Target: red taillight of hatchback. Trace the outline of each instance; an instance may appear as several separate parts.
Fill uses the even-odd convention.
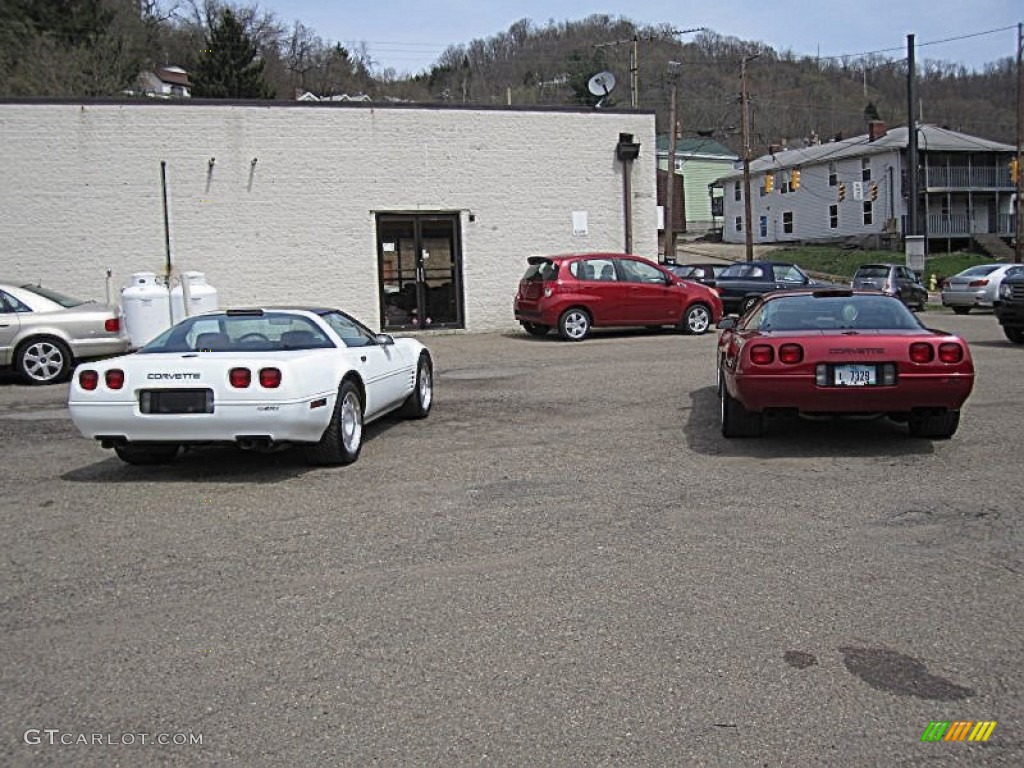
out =
[[[116,390],[120,390],[124,386],[125,378],[124,370],[119,369],[111,369],[106,371],[104,376],[106,385],[109,389]]]
[[[774,350],[770,345],[754,345],[750,352],[750,359],[752,363],[759,365],[766,365],[771,364],[774,360]]]
[[[274,389],[279,387],[281,383],[282,377],[281,371],[277,368],[264,368],[259,371],[259,379],[261,387]]]
[[[969,282],[968,287],[973,288],[978,288],[983,287],[988,285],[989,280],[985,279],[980,279]]]
[[[104,328],[106,332],[115,333],[119,332],[121,327],[119,318],[111,318],[104,321]]]
[[[960,344],[951,342],[940,344],[938,352],[939,360],[944,363],[953,364],[963,361],[963,349]]]
[[[911,362],[921,364],[931,362],[934,357],[934,351],[932,345],[925,342],[915,342],[910,345],[909,354]]]
[[[236,367],[229,370],[229,382],[233,388],[246,388],[251,385],[252,376],[251,372],[248,368]]]
[[[97,389],[99,380],[99,376],[97,372],[93,370],[85,370],[80,372],[78,377],[79,385],[83,390],[92,391]]]
[[[779,352],[779,361],[786,364],[793,364],[800,363],[803,359],[804,353],[801,345],[790,343],[780,345]]]

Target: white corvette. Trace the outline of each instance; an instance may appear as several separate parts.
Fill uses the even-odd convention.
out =
[[[243,448],[267,450],[287,444],[303,444],[311,464],[348,464],[359,458],[364,424],[398,409],[409,418],[427,417],[433,400],[433,366],[429,352],[418,340],[376,334],[340,310],[313,308],[231,309],[190,317],[171,327],[136,353],[78,366],[72,380],[68,401],[72,420],[84,436],[95,439],[130,464],[153,464],[172,460],[182,446],[231,442]]]

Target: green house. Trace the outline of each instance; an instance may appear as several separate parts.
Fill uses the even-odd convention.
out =
[[[685,231],[691,233],[701,233],[715,227],[715,219],[712,215],[711,184],[723,175],[732,171],[739,158],[736,153],[712,138],[698,137],[677,138],[676,146],[675,169],[676,175],[681,178],[685,210],[680,210],[681,200],[674,199],[674,206],[677,210],[676,222],[685,213]],[[658,134],[657,139],[657,163],[660,172],[668,172],[669,138],[667,134]],[[663,205],[663,185],[659,185],[659,204]],[[712,191],[720,197],[724,192],[719,188]],[[720,212],[717,217],[717,226],[721,226],[722,220]]]

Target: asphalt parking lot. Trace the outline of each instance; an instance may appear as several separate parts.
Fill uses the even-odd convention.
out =
[[[0,563],[0,626],[3,634],[0,691],[0,765],[709,765],[1024,765],[1024,539],[1020,516],[1024,349],[1006,343],[992,315],[931,312],[924,319],[969,338],[979,375],[956,437],[946,442],[917,441],[889,422],[779,422],[759,441],[725,441],[718,432],[713,363],[714,336],[606,332],[578,345],[514,334],[430,336],[438,371],[435,410],[422,423],[391,420],[369,428],[361,459],[346,469],[310,469],[293,453],[258,455],[218,449],[191,452],[170,467],[130,467],[77,434],[64,409],[67,387],[32,388],[0,382],[4,551]],[[985,744],[920,741],[930,721],[998,721]],[[183,733],[202,744],[149,743]]]

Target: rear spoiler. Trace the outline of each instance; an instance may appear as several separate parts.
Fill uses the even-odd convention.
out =
[[[527,258],[528,265],[534,266],[546,263],[553,263],[552,259],[548,257],[542,256],[531,256]]]

